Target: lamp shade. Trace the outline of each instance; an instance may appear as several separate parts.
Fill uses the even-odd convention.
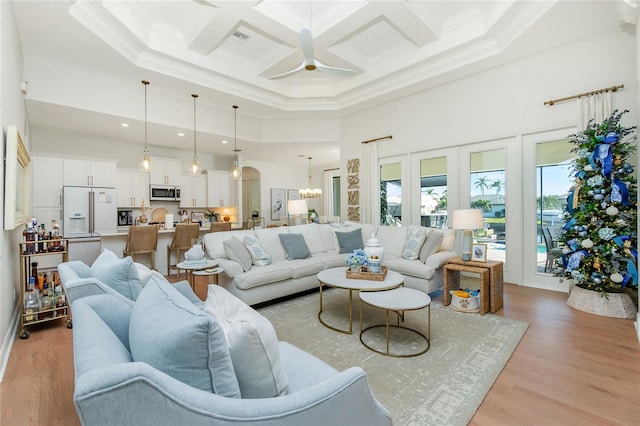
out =
[[[222,214],[225,216],[230,216],[231,214],[231,212],[229,208],[224,208]]]
[[[292,215],[307,215],[308,211],[306,200],[289,200],[288,202],[287,209],[289,214]]]
[[[463,209],[459,210],[454,210],[453,214],[452,223],[452,228],[455,229],[469,230],[476,229],[482,229],[484,226],[482,213],[482,209]]]

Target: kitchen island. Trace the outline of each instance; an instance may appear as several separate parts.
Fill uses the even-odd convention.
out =
[[[128,235],[128,227],[122,227],[112,232],[102,232],[100,238],[101,246],[101,250],[108,249],[121,258],[123,255],[123,251],[126,246]],[[176,227],[168,229],[160,228],[158,232],[158,239],[157,248],[155,256],[155,262],[157,271],[166,276],[167,271],[167,266],[166,247],[171,244]],[[139,255],[135,261],[150,266],[149,255]],[[210,227],[208,222],[206,225],[201,227],[199,233],[200,238],[210,231]]]

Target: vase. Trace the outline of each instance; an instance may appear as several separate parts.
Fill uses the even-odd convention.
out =
[[[350,269],[352,272],[357,272],[358,270],[358,265],[352,265],[351,264]]]
[[[608,317],[630,319],[636,318],[637,309],[628,293],[607,293],[607,297],[603,297],[600,292],[586,289],[573,285],[570,290],[569,296],[567,302],[568,306],[577,310],[597,315]]]
[[[364,248],[364,252],[366,253],[368,258],[377,257],[381,262],[384,255],[384,248],[380,244],[379,240],[377,239],[375,234],[372,234],[370,238],[368,239]]]

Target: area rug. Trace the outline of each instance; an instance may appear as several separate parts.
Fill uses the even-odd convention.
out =
[[[272,322],[279,339],[289,342],[311,353],[339,370],[358,365],[365,370],[370,385],[377,399],[390,411],[395,425],[466,425],[470,421],[526,331],[529,324],[489,314],[485,315],[457,312],[443,306],[437,297],[431,304],[431,348],[422,355],[411,358],[392,358],[375,353],[364,347],[360,341],[360,304],[354,293],[354,333],[350,335],[336,332],[325,327],[317,320],[320,293],[316,292],[257,309]],[[324,304],[323,321],[339,328],[348,327],[347,290],[330,289],[323,292]],[[415,335],[400,332],[392,335],[391,350],[403,353],[422,350],[425,346]],[[404,325],[427,334],[427,310],[407,312]],[[385,323],[384,311],[364,306],[364,326]],[[384,350],[384,328],[372,330],[368,343]]]

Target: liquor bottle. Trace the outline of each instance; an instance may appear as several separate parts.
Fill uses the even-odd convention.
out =
[[[34,284],[36,279],[37,281],[38,279],[38,271],[37,266],[38,268],[38,262],[32,262],[31,265],[31,276],[29,276],[34,278]]]
[[[65,298],[63,293],[61,293],[54,299],[56,300],[55,307],[56,305],[55,316],[57,317],[62,316],[66,314],[65,309],[66,304],[65,302]]]
[[[37,313],[39,306],[38,300],[38,296],[34,289],[35,283],[34,277],[30,277],[29,282],[29,290],[25,293],[24,308],[24,323],[36,321],[38,318]]]
[[[34,254],[36,250],[36,244],[37,232],[36,234],[31,223],[28,223],[27,225],[26,242],[27,240],[26,248],[27,254]]]
[[[44,224],[40,224],[38,228],[37,238],[38,242],[37,247],[37,252],[40,253],[47,251],[45,249],[46,244],[44,242],[45,238],[46,239],[45,235],[45,231]]]
[[[44,275],[44,284],[42,293],[39,305],[40,311],[49,311],[47,312],[41,312],[39,315],[40,319],[45,319],[53,317],[53,311],[51,311],[54,307],[54,300],[50,294],[49,279],[46,272]]]

